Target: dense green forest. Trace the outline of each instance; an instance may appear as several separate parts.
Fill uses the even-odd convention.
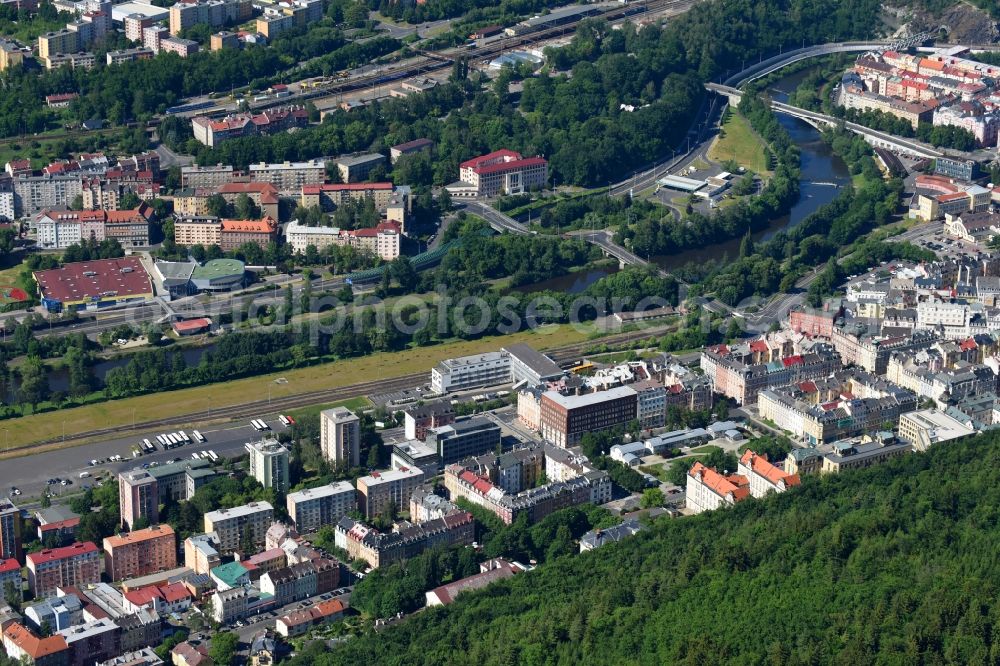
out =
[[[908,455],[870,469],[805,479],[802,487],[785,494],[694,517],[660,520],[647,532],[593,552],[553,558],[537,570],[463,596],[449,607],[424,611],[389,629],[349,640],[327,653],[324,648],[304,652],[292,664],[528,664],[775,664],[989,664],[1000,660],[1000,644],[992,633],[1000,615],[1000,573],[994,558],[1000,546],[1000,489],[993,479],[1000,460],[1000,434],[984,434],[968,442],[942,445],[925,454]]]

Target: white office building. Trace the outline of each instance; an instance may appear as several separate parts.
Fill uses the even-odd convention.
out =
[[[511,355],[506,351],[499,351],[444,360],[436,365],[431,371],[431,387],[434,392],[443,393],[472,389],[510,382],[511,372]]]

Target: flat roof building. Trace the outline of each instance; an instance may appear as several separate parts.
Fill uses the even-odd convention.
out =
[[[963,438],[974,434],[975,430],[948,414],[937,409],[927,409],[901,414],[899,422],[899,437],[911,443],[916,451],[924,451],[936,444]]]
[[[114,259],[69,263],[60,268],[33,272],[33,276],[38,286],[42,303],[49,311],[60,311],[64,308],[74,309],[90,309],[122,304],[143,302],[152,299],[153,291],[150,278],[138,257],[131,256]]]
[[[204,532],[216,532],[219,537],[219,550],[223,553],[229,553],[239,550],[245,537],[249,538],[251,548],[258,549],[264,544],[266,531],[273,520],[273,508],[269,502],[261,501],[226,509],[209,512],[204,515]],[[242,553],[247,556],[254,553]]]
[[[406,469],[373,472],[370,476],[361,477],[357,480],[358,500],[359,510],[367,519],[371,519],[378,515],[388,513],[391,507],[400,510],[404,507],[408,507],[411,493],[422,484],[425,478],[423,471],[411,468]]]
[[[509,382],[511,370],[511,355],[505,351],[499,351],[448,359],[440,362],[431,371],[431,386],[433,391],[443,394],[448,392],[479,388]]]
[[[341,517],[355,510],[357,506],[357,491],[349,481],[340,481],[313,488],[307,489],[288,494],[286,498],[286,508],[297,530],[304,534],[314,532],[327,525],[335,525]]]
[[[177,550],[176,535],[170,525],[162,524],[124,534],[105,538],[103,544],[105,555],[105,571],[111,580],[116,581],[176,568],[177,564],[176,554]]]
[[[555,391],[548,391],[542,395],[540,406],[540,421],[542,436],[547,440],[558,446],[565,448],[577,445],[585,433],[606,430],[625,425],[637,417],[637,392],[632,388],[625,386],[586,394],[565,396]]]
[[[536,386],[544,382],[559,379],[564,373],[558,365],[546,356],[528,345],[523,343],[517,343],[512,345],[505,346],[502,351],[507,352],[510,356],[511,381],[514,385],[524,381],[530,386]]]
[[[253,442],[248,445],[250,456],[250,474],[266,488],[273,488],[281,494],[287,493],[289,488],[289,450],[275,439]]]
[[[321,450],[323,457],[335,466],[344,467],[360,467],[360,418],[344,406],[321,411],[320,416],[321,440]]]

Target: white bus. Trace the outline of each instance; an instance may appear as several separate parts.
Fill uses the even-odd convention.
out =
[[[165,436],[166,435],[161,434],[156,436],[157,441],[165,448],[168,448],[169,443]]]
[[[251,422],[255,429],[259,431],[265,431],[270,429],[267,423],[261,419],[255,419],[251,421]]]
[[[218,462],[219,458],[219,456],[213,451],[215,450],[208,450],[207,454],[211,459],[214,462]]]
[[[286,427],[290,426],[290,422],[287,417],[283,415],[279,415],[278,418],[282,425]]]
[[[191,457],[195,460],[199,460],[200,458],[200,457],[197,452],[195,452],[191,454]]]
[[[144,438],[143,443],[145,448],[155,448],[154,446],[148,438]]]
[[[204,442],[207,440],[206,439],[198,430],[194,430],[192,434],[195,439],[199,442]]]
[[[180,435],[182,441],[186,443],[191,441],[190,437],[188,436],[186,432],[182,430],[183,431],[179,431],[179,435]]]

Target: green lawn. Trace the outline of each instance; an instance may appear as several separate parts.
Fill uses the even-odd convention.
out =
[[[724,134],[714,140],[708,151],[709,158],[718,162],[732,160],[744,167],[759,174],[769,174],[768,163],[765,144],[751,128],[747,120],[738,113],[733,112],[723,127]]]
[[[719,447],[714,445],[705,445],[700,447],[694,448],[690,450],[690,454],[710,454],[716,451],[720,451],[723,450]]]
[[[345,407],[350,410],[356,412],[362,411],[373,406],[372,402],[366,396],[359,396],[349,399],[327,404],[308,406],[290,412],[287,414],[296,420],[317,415],[322,411],[337,407]]]

